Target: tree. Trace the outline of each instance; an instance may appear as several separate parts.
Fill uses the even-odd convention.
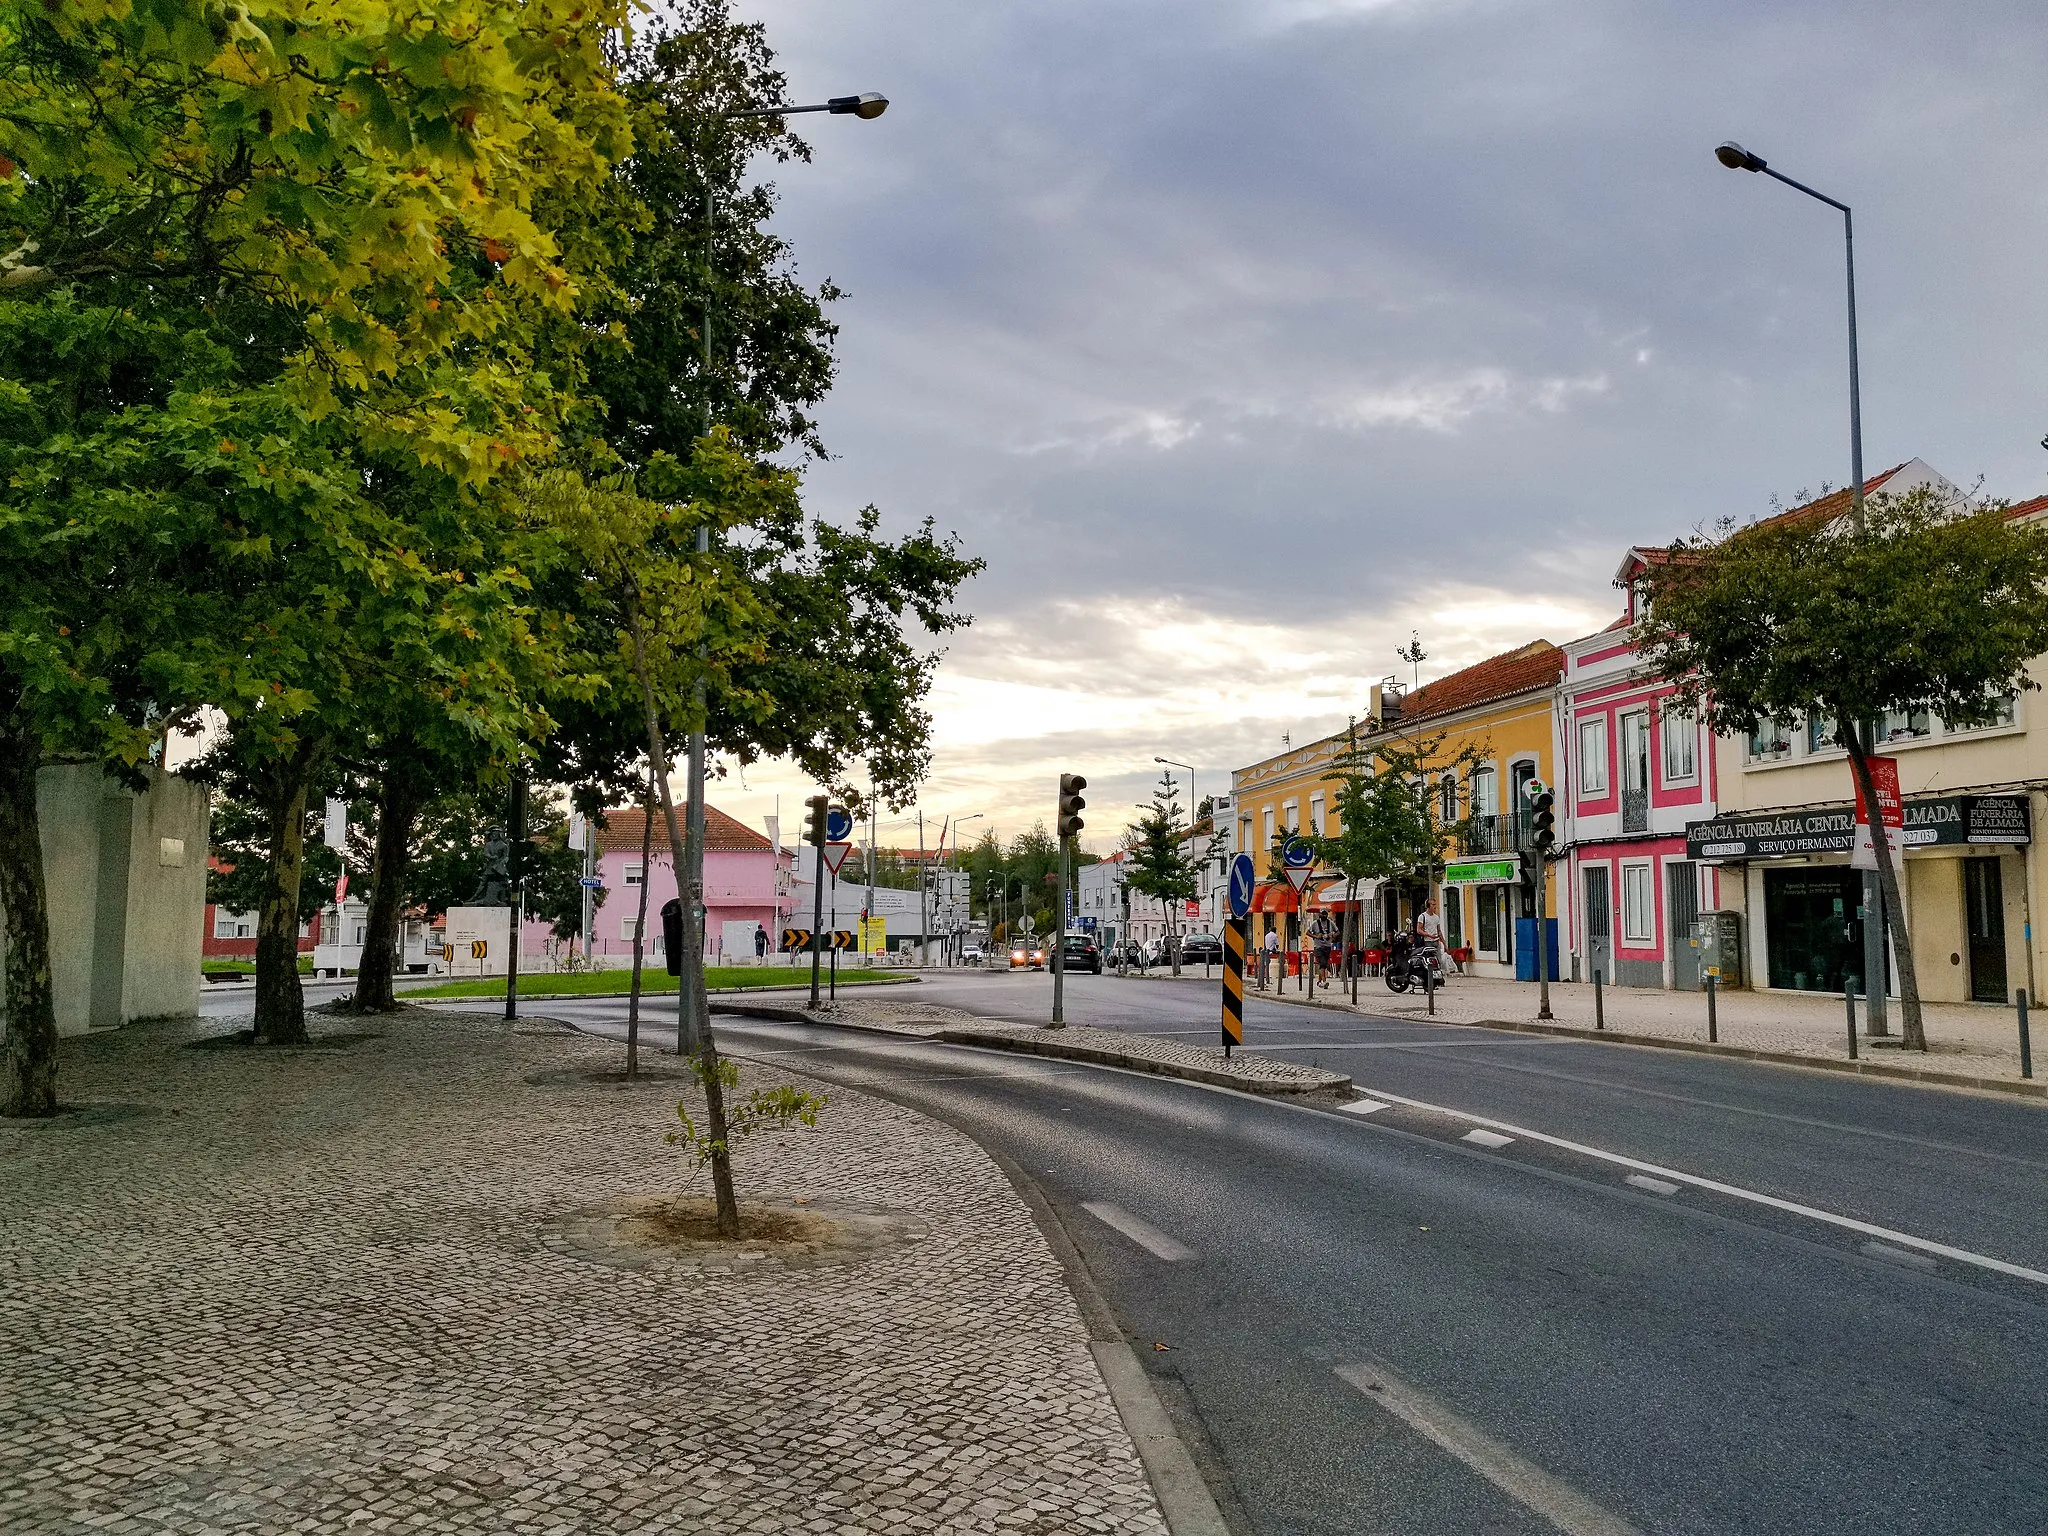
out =
[[[1345,876],[1351,943],[1358,943],[1355,912],[1359,885],[1365,880],[1388,880],[1439,865],[1469,825],[1470,816],[1446,820],[1429,790],[1447,772],[1468,771],[1485,753],[1471,742],[1453,750],[1448,732],[1423,735],[1389,732],[1360,736],[1355,719],[1347,726],[1345,746],[1334,759],[1339,781],[1332,807],[1337,830],[1307,838],[1317,858]],[[1351,977],[1352,1001],[1357,1001],[1358,976]]]
[[[1162,774],[1161,785],[1143,816],[1133,825],[1126,882],[1133,892],[1160,901],[1165,918],[1166,938],[1174,976],[1180,974],[1176,919],[1180,903],[1195,899],[1199,893],[1197,865],[1187,854],[1188,831],[1178,799],[1177,785],[1171,774]]]
[[[1651,564],[1634,642],[1646,665],[1675,682],[1678,707],[1700,711],[1717,730],[1744,733],[1806,713],[1834,722],[1866,804],[1877,804],[1870,766],[1874,721],[1888,711],[1926,707],[1959,724],[1986,722],[2006,695],[2031,686],[2026,664],[2048,648],[2048,533],[2008,519],[2004,505],[1957,507],[1924,486],[1901,496],[1874,496],[1861,520],[1794,514],[1678,541]],[[1896,930],[1905,1046],[1926,1049],[1918,984],[1891,839],[1875,815],[1872,827],[1883,903]]]

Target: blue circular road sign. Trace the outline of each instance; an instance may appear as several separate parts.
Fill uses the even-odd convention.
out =
[[[1243,918],[1249,914],[1256,883],[1256,874],[1253,859],[1247,854],[1239,853],[1231,861],[1229,873],[1228,902],[1233,918]]]
[[[826,819],[826,839],[830,842],[843,842],[849,838],[853,825],[851,816],[844,808],[835,806],[828,809]]]
[[[1306,869],[1314,863],[1313,851],[1309,844],[1298,836],[1290,836],[1283,845],[1282,852],[1283,863],[1290,869]]]

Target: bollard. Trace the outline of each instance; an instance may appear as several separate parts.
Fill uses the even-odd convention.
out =
[[[1707,1001],[1708,1043],[1718,1043],[1716,1001],[1717,989],[1716,984],[1717,978],[1710,974],[1705,978]]]
[[[1849,1057],[1852,1061],[1858,1059],[1858,1045],[1856,1027],[1855,994],[1855,977],[1845,977],[1845,1004],[1847,1016],[1848,1042]]]
[[[1426,997],[1427,1010],[1428,1016],[1434,1016],[1434,1007],[1433,964],[1426,957],[1423,972]]]
[[[2017,998],[2021,1077],[2029,1080],[2033,1075],[2032,1066],[2027,992],[2023,989],[2018,989]]]
[[[1604,1008],[1602,988],[1602,974],[1598,969],[1594,969],[1592,975],[1595,1003],[1595,1031],[1604,1030]]]

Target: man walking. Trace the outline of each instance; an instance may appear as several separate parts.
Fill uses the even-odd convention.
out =
[[[765,959],[768,949],[768,938],[763,925],[757,922],[756,932],[754,938],[754,949],[757,960]]]

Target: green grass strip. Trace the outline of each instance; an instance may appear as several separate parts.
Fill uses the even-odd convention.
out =
[[[521,974],[518,990],[522,998],[556,995],[623,994],[630,992],[631,970],[622,968],[582,972]],[[763,967],[711,967],[706,970],[706,987],[713,990],[808,985],[810,972],[808,964],[793,968],[783,965]],[[453,981],[430,987],[404,989],[402,995],[408,999],[504,997],[504,977]],[[643,994],[675,992],[679,980],[658,966],[643,970]],[[901,978],[904,972],[842,967],[837,976],[841,982],[871,981]]]

